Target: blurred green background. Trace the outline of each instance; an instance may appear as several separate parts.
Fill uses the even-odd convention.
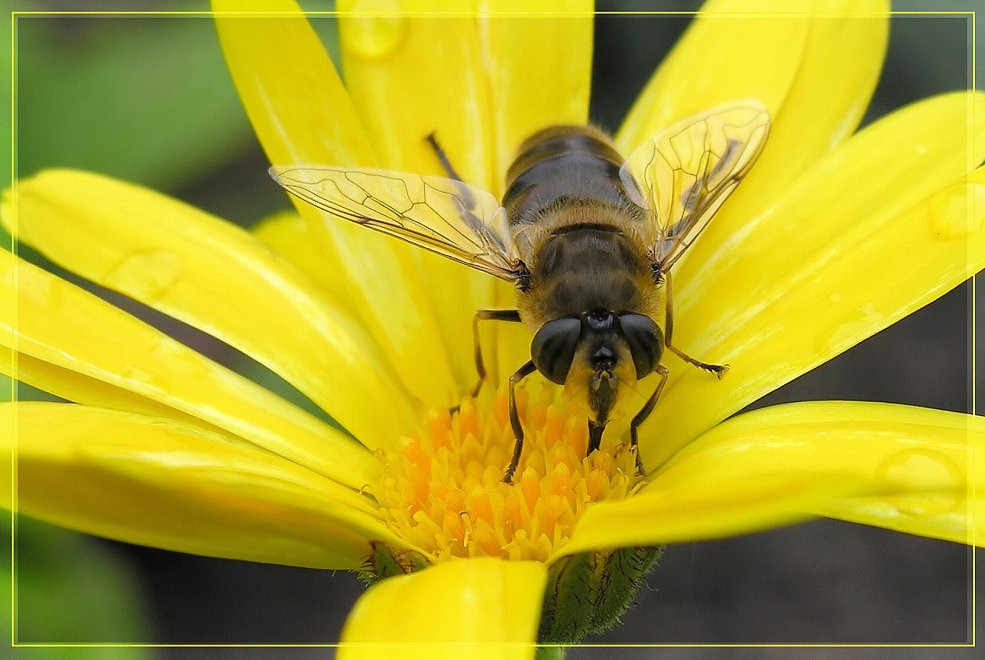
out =
[[[40,15],[18,16],[13,54],[7,22],[0,48],[16,68],[16,169],[21,177],[51,166],[80,167],[143,183],[245,226],[290,205],[272,180],[225,68],[211,21],[205,16]],[[621,628],[592,641],[600,643],[684,642],[725,644],[741,642],[956,643],[966,639],[972,614],[969,588],[973,553],[962,547],[834,522],[818,522],[737,539],[671,547]],[[282,644],[332,642],[361,587],[352,575],[207,559],[102,541],[19,519],[17,536],[18,640],[25,642],[144,642],[171,644]],[[964,287],[756,404],[831,398],[882,400],[968,411],[973,376],[969,361],[971,343],[982,339],[969,336],[970,287]],[[888,60],[867,121],[925,95],[971,86],[971,30],[967,17],[921,15],[894,18]],[[645,81],[688,23],[688,16],[623,16],[598,19],[592,120],[614,128]],[[14,657],[302,658],[331,656],[327,649],[179,648],[86,648],[80,649],[18,648]],[[207,11],[205,2],[23,2],[5,3],[17,11]],[[674,658],[767,657],[766,649],[727,650],[692,646],[687,649],[577,649],[570,658]],[[693,11],[701,4],[687,1],[600,2],[602,10]],[[973,649],[897,648],[889,658],[978,657]],[[868,657],[878,651],[857,649],[783,649],[782,657]],[[983,9],[977,2],[893,3],[899,11]],[[330,52],[334,47],[334,20],[314,20]],[[5,125],[1,147],[10,148],[11,125]],[[5,185],[11,174],[7,158],[0,167]],[[3,76],[2,98],[9,98],[10,77]],[[310,2],[305,8],[327,10],[332,4]]]

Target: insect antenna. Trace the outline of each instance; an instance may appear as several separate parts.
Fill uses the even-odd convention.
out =
[[[464,181],[454,168],[445,152],[436,139],[436,132],[432,131],[425,138],[433,150],[442,167],[450,178],[459,181]]]

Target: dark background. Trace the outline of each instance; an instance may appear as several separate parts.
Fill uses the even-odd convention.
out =
[[[707,644],[957,644],[971,642],[973,552],[964,547],[850,524],[824,520],[740,538],[670,547],[620,627],[589,642],[601,644],[692,644],[686,648],[580,648],[569,651],[569,658],[716,658],[979,657],[977,650],[909,647],[892,649],[840,648],[722,649]],[[223,561],[136,547],[84,537],[81,553],[110,554],[114,561],[132,569],[144,602],[149,640],[170,644],[240,644],[243,648],[158,648],[160,658],[330,658],[332,649],[255,649],[249,645],[323,643],[337,640],[343,620],[363,588],[352,574]],[[971,291],[967,284],[862,344],[757,402],[755,406],[807,399],[849,399],[897,402],[960,411],[971,410],[971,380],[984,374],[971,372]],[[866,121],[932,93],[970,87],[970,26],[966,16],[921,16],[894,17],[887,63]],[[266,162],[242,117],[230,117],[236,133],[197,161],[189,155],[189,173],[148,173],[136,177],[213,212],[247,225],[289,204],[266,175]],[[633,99],[689,21],[687,16],[604,16],[597,20],[592,120],[615,128]],[[44,165],[64,164],[32,141],[38,128],[26,116],[45,99],[25,89],[20,110],[25,126],[19,149],[21,175]],[[88,17],[46,19],[59,43],[84,43],[106,27]],[[599,2],[598,9],[694,10],[694,2]],[[961,9],[953,3],[919,3],[895,9]],[[976,339],[979,357],[984,349],[980,331]],[[208,19],[157,19],[153,21],[190,20],[208,24]],[[203,66],[216,67],[215,53]],[[184,105],[194,114],[194,99]]]

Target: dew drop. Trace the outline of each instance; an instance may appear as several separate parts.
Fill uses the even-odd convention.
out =
[[[131,254],[114,266],[105,276],[105,286],[115,289],[144,302],[158,300],[164,297],[183,275],[184,267],[182,257],[174,252],[163,250],[147,250]]]
[[[29,300],[47,313],[52,314],[59,313],[64,305],[66,283],[55,278],[22,278],[17,285],[18,296],[25,300]]]
[[[929,449],[918,449],[914,448],[898,452],[885,459],[876,469],[876,473],[884,483],[898,483],[906,485],[908,490],[923,491],[917,494],[892,497],[891,502],[899,513],[916,517],[930,517],[954,512],[959,509],[961,502],[960,497],[954,494],[963,491],[963,484],[966,480],[966,470],[942,453]]]
[[[931,201],[930,213],[931,229],[935,236],[946,239],[965,238],[985,228],[985,185],[967,182],[950,187],[938,193]]]
[[[342,37],[353,54],[368,59],[380,59],[393,52],[403,40],[407,30],[407,20],[400,15],[400,3],[395,0],[385,0],[371,3],[357,2],[353,7],[353,16],[346,21]]]

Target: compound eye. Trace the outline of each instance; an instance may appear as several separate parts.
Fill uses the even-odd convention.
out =
[[[563,385],[571,366],[581,333],[581,320],[577,318],[562,318],[548,322],[535,334],[531,346],[531,356],[535,366],[547,378],[554,383]]]
[[[630,350],[638,379],[641,379],[654,371],[663,352],[663,333],[653,320],[647,316],[635,314],[625,314],[620,316],[619,320],[623,335]]]

